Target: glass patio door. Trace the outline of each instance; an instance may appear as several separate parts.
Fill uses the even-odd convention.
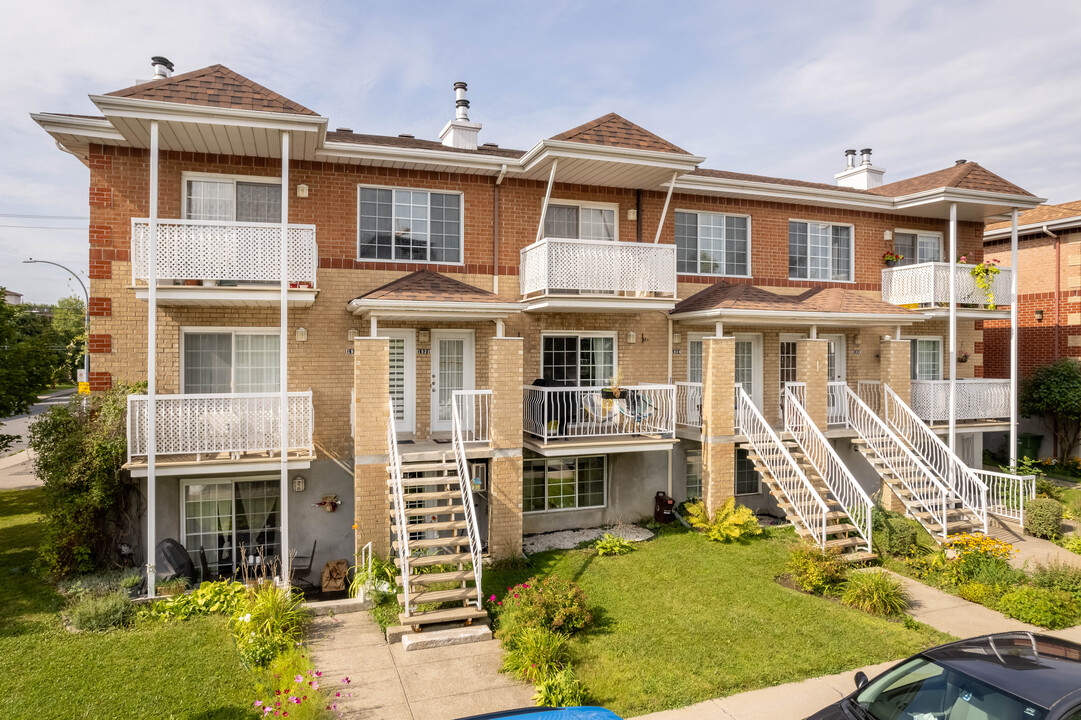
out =
[[[474,348],[472,331],[439,331],[433,330],[431,335],[432,339],[431,376],[431,431],[436,432],[449,432],[452,427],[451,411],[454,391],[474,389]]]

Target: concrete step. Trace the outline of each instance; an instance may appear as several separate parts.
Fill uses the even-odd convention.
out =
[[[414,593],[410,593],[409,600],[413,604],[449,602],[459,600],[465,600],[476,597],[478,590],[474,587],[469,587],[465,588],[457,588],[442,590],[427,590]],[[398,602],[404,604],[405,600],[405,593],[397,593]]]
[[[457,536],[416,540],[410,540],[408,543],[409,550],[447,547],[445,548],[468,547],[469,543],[469,539],[467,535]],[[396,540],[393,544],[396,550],[401,550],[401,542]]]
[[[434,630],[418,633],[411,633],[400,636],[404,652],[417,650],[458,645],[485,641],[493,639],[493,634],[489,626],[476,624],[476,625]]]
[[[414,613],[407,617],[404,613],[399,613],[398,617],[400,625],[413,628],[418,631],[425,625],[453,623],[464,623],[468,626],[476,624],[487,624],[488,616],[486,611],[473,606]],[[391,628],[387,629],[388,642],[392,642],[401,639],[402,635],[397,633],[395,640],[391,640]]]
[[[436,554],[413,557],[410,561],[410,567],[426,567],[434,565],[449,564],[458,564],[466,562],[471,562],[472,556],[470,552],[458,553]],[[401,565],[401,558],[395,557],[395,563],[400,569]],[[410,542],[410,548],[416,547],[415,542]]]
[[[444,582],[463,582],[475,580],[474,570],[456,570],[444,572],[416,574],[410,576],[410,586],[424,586]]]

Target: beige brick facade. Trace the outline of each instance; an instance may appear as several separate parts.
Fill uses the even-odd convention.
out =
[[[805,339],[796,342],[796,370],[797,382],[805,383],[805,407],[811,420],[822,430],[827,429],[828,423],[827,409],[828,405],[828,363],[827,359],[828,341],[818,339]]]
[[[703,400],[702,415],[703,419],[702,438],[702,472],[703,502],[711,513],[735,493],[735,447],[731,439],[734,432],[735,393],[733,371],[735,356],[735,337],[708,337],[702,340]]]
[[[390,416],[389,401],[389,339],[378,338],[357,338],[354,342],[354,358],[356,397],[354,408],[355,426],[355,453],[354,488],[356,529],[355,536],[358,549],[369,541],[373,543],[373,550],[383,558],[389,557],[390,525],[386,467],[389,460],[387,441],[387,427]]]

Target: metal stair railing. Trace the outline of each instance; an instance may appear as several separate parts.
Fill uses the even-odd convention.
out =
[[[398,542],[398,552],[404,597],[404,613],[407,618],[411,615],[410,598],[410,577],[409,562],[411,557],[408,545],[409,537],[408,525],[405,514],[405,504],[401,460],[398,448],[395,425],[393,399],[390,399],[387,432],[390,463],[390,469],[394,498],[396,526],[396,535]]]
[[[462,433],[461,420],[458,409],[458,403],[452,403],[452,442],[460,489],[462,497],[463,512],[466,521],[475,582],[476,596],[476,605],[477,609],[483,609],[481,554],[481,545],[472,490],[472,485],[468,470]]]
[[[828,506],[803,472],[741,385],[737,384],[735,389],[736,395],[736,425],[740,432],[746,436],[752,447],[781,489],[790,504],[819,547],[825,548]]]
[[[847,412],[848,423],[873,452],[883,461],[888,469],[912,495],[916,502],[940,525],[942,538],[947,538],[947,506],[950,492],[942,482],[887,425],[851,388],[846,386]]]
[[[788,383],[785,389],[785,427],[828,487],[831,493],[851,519],[866,544],[865,550],[870,553],[872,545],[871,511],[874,504],[809,415],[805,407],[806,383]]]
[[[988,498],[988,486],[945,444],[887,384],[883,383],[884,417],[893,430],[914,449],[927,465],[960,499],[963,505],[976,515],[982,525],[985,535],[988,530],[987,504]]]
[[[978,477],[983,478],[988,487],[988,513],[1011,520],[1022,526],[1024,525],[1024,510],[1026,502],[1035,498],[1035,475],[1018,476],[1018,475],[972,468],[972,472]]]

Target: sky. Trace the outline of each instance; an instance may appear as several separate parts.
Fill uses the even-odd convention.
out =
[[[888,182],[951,166],[959,158],[973,160],[1054,204],[1081,199],[1081,4],[1072,0],[945,0],[933,4],[914,0],[703,2],[515,2],[284,2],[280,0],[188,0],[184,3],[54,0],[43,4],[0,0],[0,236],[0,284],[43,304],[81,291],[77,282],[54,266],[20,264],[27,256],[59,262],[86,278],[88,171],[77,159],[60,151],[28,115],[39,111],[97,114],[87,96],[119,89],[151,77],[150,56],[166,55],[182,73],[218,62],[330,118],[329,128],[434,139],[453,112],[453,82],[469,82],[470,118],[483,124],[479,140],[521,149],[610,111],[621,115],[707,160],[704,167],[830,183],[844,165],[843,149],[870,147]]]

